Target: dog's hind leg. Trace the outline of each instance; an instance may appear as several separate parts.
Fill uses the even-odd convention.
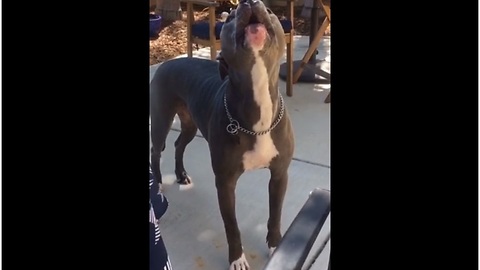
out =
[[[151,163],[153,176],[157,183],[162,184],[162,177],[160,169],[160,164],[161,152],[163,152],[165,148],[165,141],[174,119],[175,113],[175,107],[166,105],[161,108],[155,107],[151,112],[151,138],[152,142],[151,153]]]
[[[184,167],[183,160],[184,152],[187,145],[192,141],[196,134],[197,128],[190,115],[186,108],[187,107],[182,106],[177,112],[181,122],[181,132],[176,141],[175,142],[175,172],[178,184],[190,184],[192,179],[188,175]]]

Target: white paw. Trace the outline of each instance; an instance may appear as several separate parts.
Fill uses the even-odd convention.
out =
[[[269,249],[269,256],[271,257],[274,252],[276,248],[277,247],[272,247],[270,248]]]
[[[192,182],[189,184],[183,185],[179,185],[179,189],[180,191],[192,189],[194,187],[194,183]]]
[[[230,266],[229,270],[249,270],[250,268],[248,263],[245,257],[244,253],[242,253],[241,257],[233,262],[232,263]]]

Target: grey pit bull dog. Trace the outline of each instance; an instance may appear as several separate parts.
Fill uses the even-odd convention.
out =
[[[272,172],[269,184],[269,208],[268,231],[266,240],[271,253],[281,240],[280,224],[282,207],[287,185],[288,169],[291,162],[294,149],[294,138],[290,119],[279,91],[278,80],[280,62],[285,50],[284,32],[278,18],[259,0],[241,0],[237,9],[231,12],[221,31],[221,52],[218,61],[214,61],[194,58],[181,58],[168,61],[159,66],[151,83],[151,130],[152,146],[151,153],[152,171],[157,182],[161,183],[160,160],[161,153],[165,148],[165,140],[177,113],[181,122],[181,132],[175,143],[175,173],[180,184],[190,184],[191,180],[183,166],[183,157],[186,145],[193,140],[198,128],[209,145],[211,163],[215,177],[218,201],[228,243],[230,270],[245,270],[250,269],[244,254],[235,211],[235,191],[237,180],[244,171],[267,168]]]

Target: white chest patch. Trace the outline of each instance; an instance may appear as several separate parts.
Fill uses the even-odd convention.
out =
[[[260,119],[253,127],[253,131],[258,132],[269,129],[272,123],[273,107],[268,87],[269,87],[269,80],[267,71],[263,60],[259,55],[257,50],[253,50],[256,58],[251,73],[253,85],[254,100],[260,108]],[[250,170],[268,167],[272,159],[279,154],[279,153],[275,146],[269,132],[267,134],[256,136],[256,141],[253,149],[244,153],[243,159],[244,170]]]

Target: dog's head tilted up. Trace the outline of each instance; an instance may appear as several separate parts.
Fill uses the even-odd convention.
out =
[[[274,72],[278,72],[279,62],[285,51],[285,40],[283,28],[277,16],[267,9],[262,1],[258,0],[241,0],[237,8],[231,12],[223,26],[220,36],[221,42],[221,52],[219,56],[219,60],[223,66],[223,73],[221,69],[222,79],[230,67],[238,71],[242,71],[249,72],[256,59],[260,57],[263,61],[267,70]]]

